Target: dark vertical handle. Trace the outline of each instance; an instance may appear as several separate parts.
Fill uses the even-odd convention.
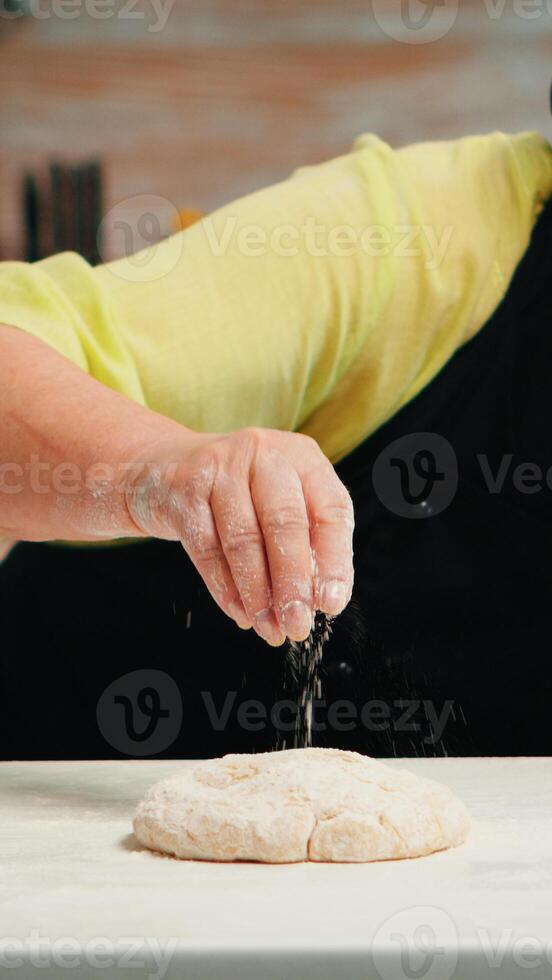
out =
[[[63,212],[62,195],[62,176],[60,164],[52,163],[49,168],[52,230],[52,242],[54,254],[64,250]]]
[[[91,254],[89,259],[92,264],[99,264],[102,260],[101,222],[103,215],[102,170],[100,160],[94,160],[89,165],[89,175],[91,206],[92,238],[92,245]]]
[[[40,258],[39,249],[38,224],[39,226],[39,209],[38,192],[36,180],[31,174],[26,174],[23,180],[23,203],[25,235],[25,257],[27,262],[34,262]]]

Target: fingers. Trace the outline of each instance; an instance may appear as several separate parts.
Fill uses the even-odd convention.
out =
[[[274,614],[271,578],[263,534],[252,499],[248,480],[245,473],[222,470],[218,475],[211,496],[211,509],[226,561],[236,587],[240,595],[247,615],[257,631],[270,645],[279,646],[285,641],[285,632]]]
[[[303,640],[309,635],[313,620],[313,565],[310,540],[309,519],[301,482],[296,470],[281,452],[275,450],[262,453],[255,461],[251,485],[251,494],[264,540],[272,587],[273,608],[283,633],[294,640]]]
[[[201,476],[192,480],[173,496],[170,509],[170,518],[186,551],[216,602],[227,615],[233,619],[241,629],[249,629],[252,624],[243,605],[239,591],[225,557],[210,504],[208,489],[205,478]]]
[[[301,435],[253,430],[218,438],[214,446],[203,448],[177,490],[168,492],[170,522],[219,606],[243,628],[251,626],[271,645],[280,645],[287,636],[294,640],[304,640],[311,630],[315,608],[333,616],[339,614],[350,600],[353,580],[352,552],[353,514],[351,499],[333,468],[314,441]]]
[[[310,522],[311,545],[316,565],[314,580],[314,602],[316,608],[332,616],[340,614],[350,600],[353,583],[353,544],[354,514],[350,496],[329,462],[325,459],[322,464],[303,471],[301,475]]]

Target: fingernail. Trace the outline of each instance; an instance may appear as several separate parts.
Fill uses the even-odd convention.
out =
[[[279,646],[283,643],[285,638],[280,629],[273,611],[269,609],[264,609],[255,616],[255,625],[258,633],[272,646]]]
[[[306,639],[309,635],[313,622],[313,615],[312,611],[307,604],[301,601],[290,601],[281,609],[281,618],[286,634],[290,639],[298,641]]]
[[[349,599],[349,588],[344,582],[337,580],[330,580],[323,583],[320,592],[320,606],[322,611],[330,615],[337,615],[343,610]]]
[[[252,624],[246,613],[245,609],[241,603],[236,601],[232,601],[229,606],[229,613],[232,619],[234,619],[240,629],[246,630],[251,628]]]

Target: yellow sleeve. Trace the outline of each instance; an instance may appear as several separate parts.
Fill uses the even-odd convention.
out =
[[[0,320],[36,334],[103,382],[196,430],[223,431],[253,425],[309,432],[334,462],[349,452],[430,381],[460,345],[474,335],[497,307],[527,246],[538,211],[552,192],[552,152],[547,142],[534,132],[511,136],[498,133],[448,142],[419,144],[395,151],[372,135],[361,136],[350,154],[318,166],[303,168],[286,181],[224,207],[196,225],[143,253],[92,270],[75,255],[65,254],[28,266],[19,262],[0,265]]]
[[[66,252],[32,264],[20,262],[0,262],[0,323],[18,327],[41,339],[99,381],[141,403],[146,404],[139,373],[139,366],[125,343],[124,334],[112,297],[99,281],[96,272],[76,253]]]

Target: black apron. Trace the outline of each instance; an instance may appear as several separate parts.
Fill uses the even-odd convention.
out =
[[[552,334],[549,281],[552,268],[552,205],[542,213],[529,248],[500,307],[478,335],[456,355],[424,391],[336,467],[353,496],[356,511],[354,599],[336,622],[324,656],[323,693],[314,715],[314,744],[358,750],[375,756],[552,754],[550,624],[552,605],[552,475],[551,422]],[[284,651],[271,649],[251,631],[242,632],[216,608],[180,545],[155,541],[110,548],[20,544],[0,568],[0,756],[5,759],[156,757],[206,757],[232,751],[268,751],[293,727],[293,712],[282,686]]]

